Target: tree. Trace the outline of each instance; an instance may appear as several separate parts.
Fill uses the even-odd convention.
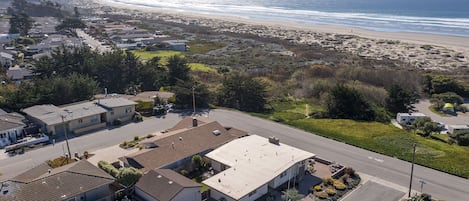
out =
[[[192,162],[191,160],[193,168],[198,171],[201,168],[205,166],[205,162],[201,156],[197,154],[192,157]]]
[[[176,84],[177,80],[188,81],[190,77],[189,74],[190,69],[187,63],[187,60],[183,57],[178,55],[174,55],[174,56],[169,57],[167,67],[169,71],[169,84],[172,86]]]
[[[375,115],[373,110],[371,106],[362,96],[358,91],[352,88],[346,86],[342,84],[339,84],[332,88],[326,100],[326,111],[327,115],[331,118],[340,119],[344,119],[365,120],[367,121],[375,119]]]
[[[84,22],[78,18],[74,17],[72,18],[66,18],[61,22],[62,23],[58,25],[54,28],[58,31],[63,30],[71,30],[79,28],[85,28],[86,26]]]
[[[296,201],[301,199],[306,196],[299,193],[297,189],[293,188],[292,189],[288,189],[284,191],[282,191],[282,196],[281,196],[283,200],[288,201]]]
[[[458,131],[454,133],[450,136],[455,140],[456,140],[457,144],[461,146],[469,146],[469,132],[467,131]]]
[[[388,94],[389,94],[385,101],[386,109],[390,112],[395,114],[401,112],[407,112],[413,109],[414,108],[412,104],[416,103],[417,99],[415,94],[404,89],[398,85],[392,85],[390,89],[388,90]]]
[[[428,136],[433,132],[437,132],[441,131],[441,129],[436,122],[433,122],[430,117],[424,117],[420,118],[417,118],[412,124],[414,127],[415,128],[422,131],[423,132],[423,136]]]
[[[423,193],[419,195],[416,194],[411,197],[408,199],[406,200],[409,201],[432,201],[431,196],[430,194]]]
[[[267,102],[266,97],[267,97],[266,88],[265,84],[259,80],[253,78],[243,74],[235,73],[235,74],[227,76],[222,83],[222,87],[219,92],[218,99],[218,104],[224,106],[238,109],[243,111],[254,112],[259,112],[264,110],[264,106]]]
[[[177,80],[176,84],[173,86],[171,88],[175,95],[176,100],[175,103],[178,108],[192,108],[193,104],[193,89],[194,91],[196,106],[199,107],[207,107],[209,102],[209,92],[207,88],[207,86],[202,83],[195,82],[191,81],[187,81]]]
[[[127,187],[132,185],[136,183],[142,177],[143,173],[140,171],[132,167],[128,168],[121,168],[117,176],[117,181]]]
[[[79,12],[78,7],[74,7],[74,16],[75,18],[79,18],[80,17],[80,13]]]
[[[32,27],[32,20],[27,14],[23,13],[19,13],[17,14],[13,14],[9,21],[10,25],[9,33],[14,34],[19,34],[22,36],[27,36],[27,35],[29,31]]]

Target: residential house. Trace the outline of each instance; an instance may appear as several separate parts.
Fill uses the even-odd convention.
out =
[[[0,148],[16,143],[19,139],[23,138],[24,134],[24,127],[27,125],[23,122],[25,121],[25,117],[17,113],[3,113],[1,114],[0,115]]]
[[[58,168],[52,169],[45,163],[29,170],[15,177],[3,182],[0,195],[0,200],[5,201],[30,201],[28,200],[40,201],[114,201],[114,192],[111,187],[115,181],[113,177],[85,160],[82,160],[77,162],[64,166]]]
[[[11,79],[12,81],[16,83],[20,83],[21,81],[28,80],[32,79],[33,75],[34,75],[31,69],[23,68],[17,65],[16,66],[8,68],[7,73],[6,72],[7,77]]]
[[[399,124],[404,124],[409,125],[413,123],[416,119],[425,117],[427,116],[421,113],[397,113],[397,115],[396,119]]]
[[[269,139],[255,135],[251,135],[243,138],[236,139],[222,146],[207,154],[206,157],[210,159],[213,170],[219,173],[203,181],[210,189],[210,197],[215,200],[223,200],[230,201],[234,200],[253,201],[268,193],[268,188],[277,188],[281,185],[287,182],[295,182],[300,181],[305,173],[307,160],[313,158],[315,154],[308,152],[280,143],[278,138],[272,137]]]
[[[38,44],[34,45],[28,47],[28,52],[32,53],[32,54],[36,53],[45,52],[49,52],[59,47],[64,46],[69,48],[82,47],[83,45],[83,40],[79,38],[74,37],[70,37],[63,35],[51,35],[49,36],[48,36]]]
[[[80,103],[76,103],[60,107],[52,105],[38,105],[23,109],[22,112],[26,113],[28,118],[33,122],[40,126],[43,132],[50,135],[64,135],[66,131],[76,133],[81,133],[105,127],[107,123],[111,124],[114,120],[118,119],[122,122],[130,120],[135,112],[135,107],[136,103],[123,98],[111,98],[93,101],[88,101]]]
[[[190,162],[193,156],[197,154],[203,155],[220,146],[234,139],[247,135],[247,133],[233,128],[226,128],[215,121],[211,121],[205,118],[200,117],[196,118],[187,117],[171,128],[166,131],[163,135],[157,136],[142,142],[144,149],[135,153],[120,158],[124,166],[131,166],[140,169],[145,173],[158,168],[176,169]]]
[[[188,50],[188,46],[187,45],[188,41],[186,40],[166,40],[162,42],[168,46],[168,49],[178,51],[186,51]]]
[[[135,186],[135,194],[141,199],[147,201],[201,201],[201,185],[187,178],[172,170],[168,169],[157,169],[150,171],[139,179]]]
[[[117,119],[122,122],[129,121],[134,116],[135,112],[135,105],[137,105],[137,103],[124,98],[107,98],[103,99],[97,99],[96,104],[106,109],[107,110],[103,117],[104,120],[108,123],[112,123]]]
[[[13,65],[14,59],[13,55],[6,52],[0,52],[0,63],[3,65],[1,66],[0,67],[9,67]]]
[[[469,131],[469,126],[467,125],[448,125],[448,134],[452,135],[458,132],[465,131]]]

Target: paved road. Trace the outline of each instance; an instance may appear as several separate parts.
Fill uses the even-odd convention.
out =
[[[301,130],[237,112],[222,110],[214,110],[209,113],[209,118],[218,120],[222,125],[235,127],[256,134],[267,137],[274,135],[278,137],[281,142],[312,152],[323,158],[336,161],[347,166],[353,167],[358,171],[406,187],[409,185],[410,163],[397,159],[372,152],[305,132]],[[424,192],[430,193],[436,198],[452,201],[464,201],[468,200],[469,194],[469,180],[454,176],[431,169],[416,165],[414,169],[414,176],[413,189],[420,192],[420,186],[418,181],[422,179],[426,181],[424,188]]]
[[[92,151],[115,145],[127,140],[127,141],[132,140],[134,136],[145,136],[152,133],[161,131],[170,127],[180,120],[179,114],[171,114],[163,118],[151,118],[139,123],[132,123],[113,129],[108,129],[74,138],[69,140],[70,148],[72,154],[76,152],[83,154],[84,151]],[[0,181],[13,175],[17,174],[33,167],[47,160],[52,159],[61,155],[64,155],[67,151],[64,141],[56,143],[55,146],[51,145],[35,150],[26,152],[23,154],[10,157],[0,160]]]
[[[102,53],[108,52],[112,50],[111,49],[109,46],[105,46],[101,44],[101,42],[95,39],[91,36],[86,33],[82,30],[80,29],[76,29],[77,36],[83,38],[84,42],[89,45],[92,49],[93,50],[97,50]]]
[[[224,110],[212,110],[208,115],[210,119],[218,120],[222,125],[235,127],[252,133],[267,137],[274,135],[278,137],[282,143],[288,144],[314,153],[322,157],[330,160],[334,160],[344,165],[354,167],[357,171],[366,173],[372,176],[400,185],[404,187],[408,186],[410,167],[409,163],[397,159],[361,149],[342,143],[308,133],[301,130],[276,123],[237,112]],[[117,129],[102,131],[70,140],[72,152],[82,152],[86,150],[91,151],[117,144],[125,140],[129,140],[136,135],[142,136],[155,131],[160,131],[170,127],[180,120],[179,114],[169,114],[163,119],[152,118],[141,123],[130,124]],[[415,190],[419,191],[420,187],[418,181],[422,179],[427,182],[424,187],[425,192],[432,194],[434,197],[451,201],[466,201],[469,194],[469,180],[461,178],[416,165],[415,170],[413,186]],[[12,174],[16,172],[23,171],[40,163],[46,160],[60,155],[64,153],[62,148],[63,142],[50,146],[10,158],[0,160],[0,172],[4,174]]]
[[[369,181],[371,182],[367,182],[353,193],[349,196],[344,199],[343,201],[378,201],[376,200],[383,201],[394,201],[398,200],[404,196],[405,194],[404,192],[391,188],[385,186],[374,182]]]
[[[461,114],[457,116],[441,116],[432,112],[429,108],[431,104],[428,100],[420,100],[419,103],[415,104],[415,109],[419,112],[424,114],[432,119],[433,121],[445,123],[443,124],[447,125],[469,124],[469,115],[468,113],[464,114]]]

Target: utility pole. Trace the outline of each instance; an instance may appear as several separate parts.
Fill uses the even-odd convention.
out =
[[[414,143],[413,146],[412,162],[411,169],[410,180],[409,189],[408,196],[410,199],[411,195],[412,186],[413,176],[414,165],[415,157],[416,147],[416,143]]]
[[[193,115],[194,117],[196,113],[195,104],[196,106],[195,101],[195,86],[193,86],[192,89],[193,103]]]
[[[65,115],[61,114],[62,123],[64,130],[65,137],[67,149],[68,151],[68,158],[71,158],[71,153],[69,145],[68,138],[67,129],[64,121],[65,117]]]

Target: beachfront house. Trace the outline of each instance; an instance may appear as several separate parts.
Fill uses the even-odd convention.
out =
[[[4,148],[6,146],[16,143],[19,139],[23,137],[24,129],[25,125],[26,126],[24,122],[25,118],[21,115],[17,113],[3,113],[1,114],[0,115],[0,148]]]
[[[138,103],[122,98],[110,98],[106,99],[76,103],[60,107],[52,105],[36,105],[22,110],[32,122],[36,123],[41,129],[41,131],[49,135],[64,135],[66,131],[76,133],[81,133],[105,127],[107,124],[111,124],[116,120],[123,122],[130,120],[133,116],[135,112],[135,105]]]
[[[14,82],[18,84],[22,81],[32,79],[34,74],[33,74],[32,70],[25,68],[19,67],[21,66],[16,65],[16,66],[8,68],[8,69],[6,73],[7,77],[11,79]]]
[[[197,154],[203,155],[224,144],[240,137],[247,135],[247,133],[233,128],[227,129],[217,122],[201,117],[195,118],[187,117],[165,132],[163,135],[157,136],[141,142],[145,148],[137,152],[127,155],[119,159],[122,166],[128,167],[130,166],[141,170],[142,172],[147,173],[148,171],[160,168],[173,169],[177,169],[191,162],[192,157]]]
[[[44,163],[29,170],[17,176],[2,182],[0,196],[0,200],[5,201],[25,201],[29,200],[40,201],[50,201],[54,200],[59,201],[113,201],[115,193],[112,186],[115,181],[113,177],[86,160],[82,160],[52,170],[48,165]]]
[[[217,174],[203,181],[203,183],[209,187],[211,199],[218,200],[235,201],[233,200],[253,201],[268,193],[268,188],[277,188],[287,182],[296,182],[300,181],[305,173],[307,160],[313,158],[315,154],[305,151],[280,143],[278,138],[272,137],[268,139],[257,135],[252,135],[242,138],[236,139],[205,155],[209,158],[213,169]]]
[[[1,66],[0,67],[8,67],[12,66],[13,62],[14,62],[14,58],[13,55],[6,52],[0,52],[0,63],[3,65]]]
[[[425,115],[421,113],[398,113],[396,117],[396,119],[399,124],[408,125],[412,124],[416,119],[425,117],[427,115]]]
[[[189,42],[186,40],[166,40],[161,42],[166,45],[168,50],[183,51],[187,51],[189,47],[188,47],[187,43]]]
[[[187,178],[172,170],[168,169],[158,169],[150,171],[139,179],[135,186],[135,192],[136,196],[142,200],[149,201],[201,201],[201,192],[200,194],[201,185]]]

